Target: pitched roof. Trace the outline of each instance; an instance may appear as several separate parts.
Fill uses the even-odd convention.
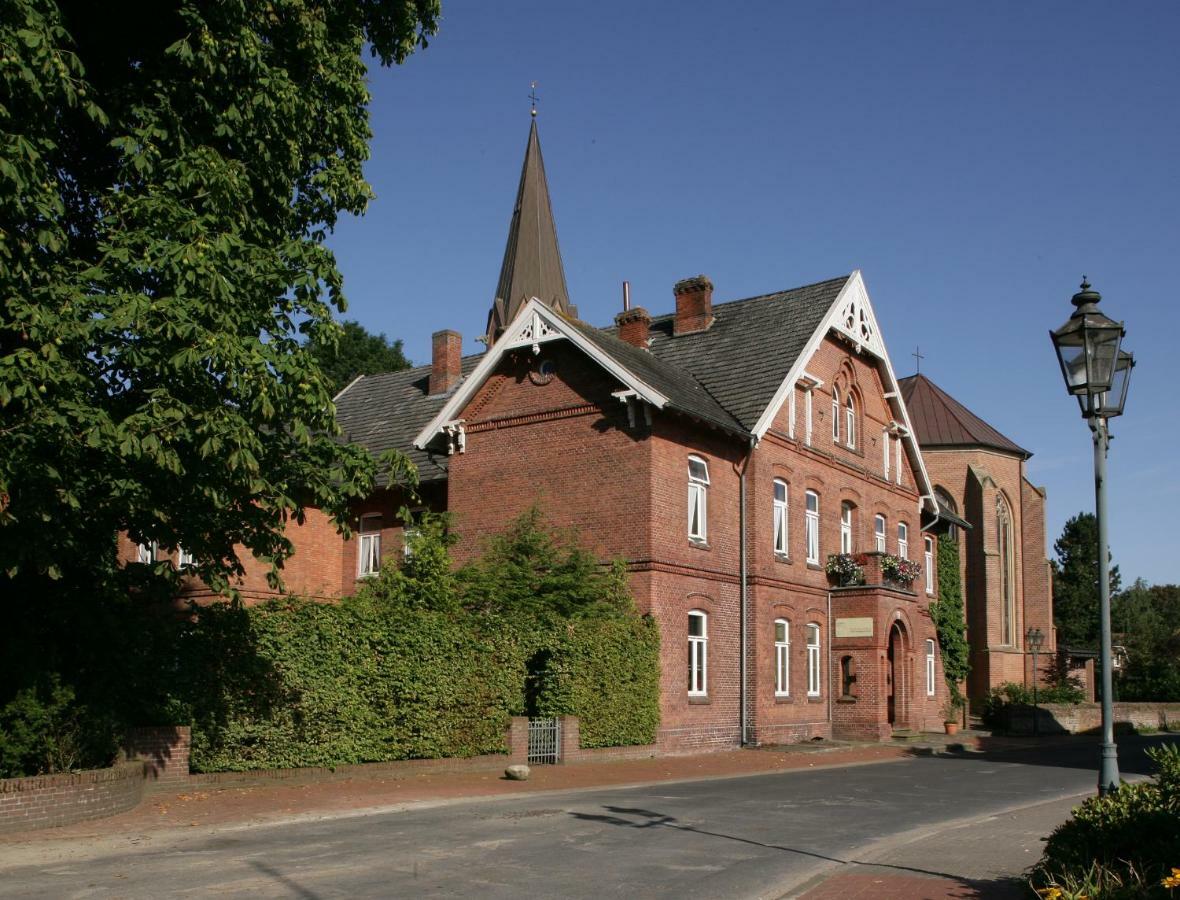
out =
[[[705,331],[672,337],[674,314],[654,318],[651,327],[650,355],[690,375],[722,407],[749,433],[770,403],[788,371],[822,321],[850,276],[846,276],[771,294],[713,305],[714,323]]]
[[[987,447],[1027,458],[1033,455],[1003,435],[940,388],[924,375],[918,374],[899,380],[899,387],[921,447]]]
[[[494,340],[500,330],[515,318],[520,309],[530,298],[535,297],[563,313],[572,312],[567,289],[535,119],[530,128],[523,165],[499,279],[488,320],[487,337]]]
[[[438,412],[452,392],[431,395],[427,393],[431,367],[427,365],[392,373],[364,376],[355,381],[336,397],[336,416],[344,440],[361,444],[375,457],[387,450],[394,449],[407,453],[417,467],[422,482],[446,478],[448,456],[417,449],[412,443],[416,433]],[[464,357],[461,362],[463,377],[467,376],[479,362],[480,355]]]

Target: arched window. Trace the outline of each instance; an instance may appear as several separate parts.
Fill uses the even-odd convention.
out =
[[[365,577],[377,574],[380,570],[381,558],[381,535],[382,517],[378,515],[363,515],[360,520],[360,530],[358,553],[358,577]]]
[[[774,622],[775,634],[775,696],[789,696],[790,690],[790,623],[783,619],[779,619]]]
[[[855,448],[856,444],[856,423],[855,402],[853,396],[850,392],[847,398],[845,406],[845,437],[846,445],[850,448]]]
[[[998,493],[996,503],[997,545],[1000,567],[1001,635],[1001,643],[1005,645],[1015,645],[1015,574],[1012,518],[1010,509],[1004,496]]]
[[[843,554],[851,554],[853,551],[853,504],[845,500],[841,506],[840,533],[840,552]]]
[[[850,655],[846,655],[841,658],[841,688],[842,692],[841,696],[845,698],[851,698],[855,697],[854,689],[856,681],[855,663],[854,658]]]
[[[936,486],[935,491],[935,497],[938,505],[941,510],[947,510],[954,514],[958,515],[958,510],[956,502],[946,490],[940,486]],[[947,535],[953,540],[957,540],[958,536],[958,527],[952,524],[947,527]]]
[[[841,412],[840,405],[839,390],[833,386],[832,399],[832,438],[834,443],[838,443],[840,439],[840,418]]]
[[[908,559],[908,525],[903,522],[898,522],[897,549],[897,556],[904,559]]]
[[[926,657],[925,661],[926,677],[926,692],[927,696],[934,696],[935,692],[935,640],[928,639],[926,642]]]
[[[707,613],[695,610],[688,613],[688,659],[687,663],[688,691],[689,696],[704,696],[707,692]]]
[[[813,491],[807,491],[805,495],[806,502],[805,519],[806,555],[807,563],[818,564],[820,555],[819,536],[819,495]]]
[[[807,629],[808,696],[819,696],[821,692],[820,646],[820,627],[816,624],[808,624]]]
[[[704,459],[694,456],[689,456],[688,462],[688,536],[690,540],[704,543],[707,539],[707,490],[710,483],[707,465]]]
[[[788,486],[786,482],[776,478],[773,482],[773,549],[775,554],[783,556],[788,555]]]
[[[885,516],[879,514],[874,517],[874,539],[876,552],[886,552],[886,520]]]
[[[925,590],[928,595],[934,595],[934,550],[933,539],[929,536],[924,536],[924,556]]]

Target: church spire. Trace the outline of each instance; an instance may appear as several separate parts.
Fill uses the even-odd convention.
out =
[[[488,320],[487,341],[489,346],[525,303],[535,297],[562,313],[576,317],[576,309],[569,300],[536,125],[535,116],[531,124],[522,171],[498,284]]]

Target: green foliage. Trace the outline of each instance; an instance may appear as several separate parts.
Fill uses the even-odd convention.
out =
[[[1180,585],[1149,585],[1138,579],[1134,585],[1114,598],[1112,604],[1112,627],[1117,635],[1115,642],[1126,646],[1128,661],[1125,670],[1118,674],[1118,698],[1130,701],[1180,701]]]
[[[1097,549],[1098,535],[1096,517],[1091,513],[1080,513],[1067,520],[1060,537],[1053,546],[1057,557],[1053,562],[1054,614],[1058,643],[1061,647],[1096,647],[1099,640],[1099,590]],[[1112,597],[1118,593],[1121,582],[1117,564],[1109,567],[1110,592]]]
[[[364,450],[337,441],[331,394],[308,343],[330,347],[340,335],[331,310],[343,310],[342,278],[325,240],[341,213],[361,214],[372,194],[361,173],[370,137],[365,46],[384,64],[402,61],[437,28],[439,0],[287,0],[258,4],[164,0],[130,21],[100,4],[67,0],[10,0],[0,10],[0,405],[0,569],[15,594],[44,597],[53,578],[80,592],[93,586],[96,571],[127,581],[174,578],[168,566],[103,569],[115,532],[194,552],[201,577],[220,591],[240,569],[239,548],[277,562],[292,551],[282,527],[312,505],[343,521],[350,499],[370,492],[375,466]]]
[[[334,343],[325,335],[319,335],[310,342],[308,347],[327,380],[329,393],[338,393],[359,375],[369,375],[402,370],[411,366],[403,354],[403,342],[399,339],[390,343],[385,334],[372,334],[356,321],[343,321],[337,338]]]
[[[937,567],[939,591],[939,599],[930,603],[930,613],[936,629],[945,678],[949,686],[952,700],[956,702],[956,708],[962,708],[959,684],[965,681],[970,671],[969,648],[966,636],[966,625],[961,580],[959,543],[956,539],[941,534],[938,538]]]
[[[86,722],[90,712],[77,703],[73,688],[62,683],[58,673],[50,673],[40,684],[19,690],[7,704],[0,708],[0,778],[60,772],[108,764],[114,753],[114,747],[107,743],[88,740],[88,735],[104,733]]]
[[[1180,807],[1177,803],[1177,785],[1180,781],[1180,752],[1175,745],[1150,752],[1160,769],[1153,782],[1122,785],[1105,796],[1090,798],[1074,809],[1072,818],[1057,828],[1048,839],[1043,857],[1034,875],[1034,884],[1075,883],[1087,878],[1097,890],[1090,897],[1169,896],[1161,883],[1176,863],[1176,852],[1180,845]]]
[[[536,714],[541,715],[577,715],[580,720],[581,744],[584,748],[608,747],[651,743],[659,723],[659,635],[654,619],[631,615],[620,619],[583,619],[559,630],[547,643],[546,664],[537,677]]]
[[[1006,682],[991,689],[985,701],[982,713],[983,721],[990,726],[999,728],[1006,727],[1009,708],[1016,706],[1034,706],[1034,694],[1031,687],[1015,682]],[[1066,677],[1060,681],[1038,687],[1035,698],[1039,704],[1079,704],[1085,699],[1084,690],[1074,678]]]

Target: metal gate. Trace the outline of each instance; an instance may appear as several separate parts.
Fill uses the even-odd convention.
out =
[[[558,763],[560,758],[560,723],[557,717],[529,718],[528,729],[528,764],[533,765]]]

